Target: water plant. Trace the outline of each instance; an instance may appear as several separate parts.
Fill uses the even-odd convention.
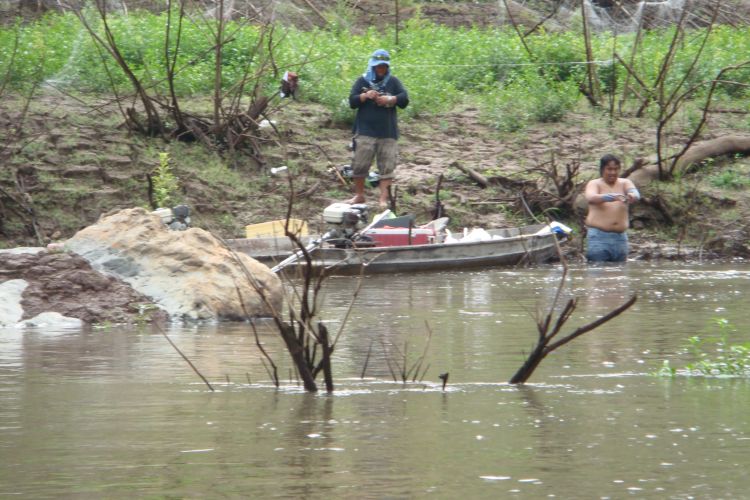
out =
[[[740,343],[730,343],[730,336],[737,331],[726,318],[714,318],[713,324],[717,331],[714,335],[706,336],[695,335],[688,338],[683,352],[691,356],[693,360],[680,368],[674,368],[668,360],[664,360],[660,369],[654,373],[658,376],[668,376],[673,377],[679,375],[710,376],[750,377],[750,342]]]

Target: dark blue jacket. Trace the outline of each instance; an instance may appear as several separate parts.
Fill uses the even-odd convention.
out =
[[[397,121],[397,114],[396,107],[379,107],[373,100],[360,101],[360,94],[371,87],[365,77],[360,77],[352,87],[349,100],[350,107],[358,110],[353,128],[354,134],[382,138],[389,138],[398,139],[399,135]],[[388,95],[397,96],[396,106],[404,109],[409,103],[408,93],[398,78],[391,76],[386,83],[383,92]]]

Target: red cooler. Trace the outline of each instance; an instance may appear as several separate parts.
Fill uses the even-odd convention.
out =
[[[392,227],[386,226],[370,229],[365,234],[370,237],[376,242],[377,246],[394,246],[421,245],[435,242],[435,231],[431,228],[412,228],[411,231],[407,228],[401,227]],[[411,242],[410,239],[410,232],[411,234]]]

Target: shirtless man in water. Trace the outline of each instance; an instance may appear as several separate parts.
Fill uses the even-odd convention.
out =
[[[628,205],[639,200],[640,195],[633,182],[625,178],[619,178],[621,163],[617,157],[607,154],[600,159],[600,178],[589,181],[586,186],[585,195],[588,205],[588,212],[586,220],[588,245],[587,252],[587,260],[595,262],[622,262],[627,259],[628,251],[628,241],[626,231],[629,225],[628,210]]]

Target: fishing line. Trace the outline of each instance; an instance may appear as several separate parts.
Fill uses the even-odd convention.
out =
[[[526,66],[536,66],[551,65],[560,66],[569,65],[612,64],[615,60],[610,59],[608,60],[586,61],[552,62],[540,62],[518,63],[504,63],[482,64],[407,64],[399,64],[398,67],[443,67],[447,66],[452,67],[503,67]]]

